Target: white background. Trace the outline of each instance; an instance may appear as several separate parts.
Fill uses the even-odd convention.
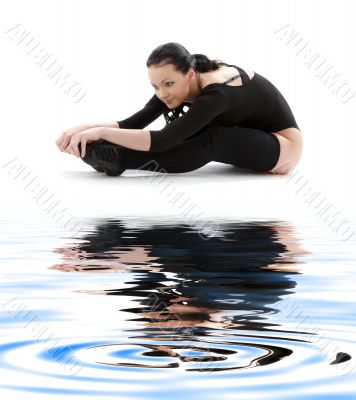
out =
[[[356,96],[345,104],[304,64],[301,56],[274,32],[288,24],[298,32],[303,41],[340,75],[340,82],[346,81],[352,92],[356,90],[354,40],[356,36],[353,5],[352,1],[186,1],[79,1],[5,1],[0,4],[1,88],[1,217],[6,218],[52,218],[33,199],[23,183],[9,174],[4,165],[15,158],[21,161],[42,186],[47,188],[76,217],[179,215],[180,211],[162,195],[162,185],[130,170],[118,177],[113,178],[97,173],[79,159],[58,150],[55,142],[63,130],[80,123],[124,119],[143,107],[154,93],[148,79],[146,61],[151,51],[160,44],[172,41],[181,43],[192,53],[200,53],[258,72],[275,84],[289,102],[304,137],[304,153],[298,168],[303,179],[340,213],[340,217],[354,223],[355,124]],[[227,165],[212,163],[191,173],[168,176],[177,191],[182,190],[206,217],[224,216],[246,218],[317,218],[316,212],[306,205],[300,193],[285,178],[267,174],[240,172]],[[25,46],[18,44],[7,32],[18,24],[71,75],[87,94],[82,101],[75,103],[56,86],[36,64],[34,57],[27,55]],[[159,129],[164,126],[163,116],[150,126]]]

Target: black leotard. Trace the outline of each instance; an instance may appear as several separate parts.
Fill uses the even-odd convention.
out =
[[[259,129],[269,132],[275,132],[292,127],[299,129],[293,114],[287,102],[281,93],[268,79],[257,73],[250,79],[247,73],[241,68],[235,65],[223,64],[235,67],[239,72],[239,74],[222,83],[211,83],[204,87],[193,103],[184,102],[175,109],[171,109],[154,94],[142,109],[131,116],[118,122],[120,128],[135,129],[143,129],[162,114],[164,114],[167,124],[162,130],[150,130],[151,144],[149,151],[161,152],[200,132],[204,128],[212,126],[233,126]],[[226,85],[241,75],[242,85],[238,86]],[[184,112],[184,106],[190,107]]]

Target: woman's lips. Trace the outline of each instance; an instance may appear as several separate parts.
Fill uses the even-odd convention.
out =
[[[170,99],[172,100],[167,100],[166,103],[170,103],[175,99]]]

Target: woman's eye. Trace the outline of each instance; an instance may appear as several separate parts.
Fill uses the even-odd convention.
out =
[[[173,86],[174,82],[168,82],[165,84],[169,85],[167,84],[172,84]],[[159,88],[155,87],[154,86],[154,90],[157,90]]]

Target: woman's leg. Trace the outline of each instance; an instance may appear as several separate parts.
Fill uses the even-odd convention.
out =
[[[271,133],[256,129],[239,127],[222,127],[221,126],[208,128],[198,135],[188,139],[161,153],[141,151],[134,150],[119,146],[119,151],[123,167],[127,169],[139,169],[171,173],[182,173],[192,171],[197,169],[212,161],[229,164],[258,171],[269,171],[277,164],[280,153],[280,147],[278,139]]]

